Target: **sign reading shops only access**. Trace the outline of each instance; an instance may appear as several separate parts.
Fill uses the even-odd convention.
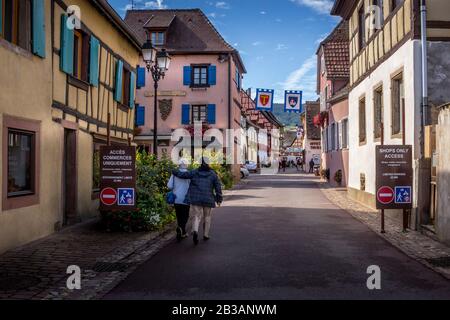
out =
[[[376,147],[376,187],[377,209],[411,209],[413,201],[413,180],[412,157],[412,146],[398,145],[385,145]]]
[[[136,148],[125,146],[102,146],[100,149],[100,186],[101,190],[100,197],[100,211],[132,211],[136,210]]]

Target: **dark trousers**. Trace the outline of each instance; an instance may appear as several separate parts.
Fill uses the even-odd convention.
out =
[[[175,204],[175,209],[177,218],[178,226],[179,227],[182,229],[184,235],[185,233],[186,235],[186,226],[189,219],[190,206],[188,205]]]

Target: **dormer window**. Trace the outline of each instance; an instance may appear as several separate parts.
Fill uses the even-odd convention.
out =
[[[165,44],[165,33],[160,31],[156,32],[151,32],[151,40],[153,45],[157,46],[161,46]]]

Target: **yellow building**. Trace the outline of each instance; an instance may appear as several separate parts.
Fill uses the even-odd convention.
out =
[[[2,179],[0,217],[0,253],[14,247],[43,237],[66,226],[96,215],[98,206],[98,147],[106,142],[108,117],[110,113],[111,143],[126,144],[133,134],[134,120],[135,68],[139,61],[140,43],[106,0],[2,0],[0,6],[0,131],[2,135],[0,163],[2,170]],[[70,18],[67,12],[76,12]]]

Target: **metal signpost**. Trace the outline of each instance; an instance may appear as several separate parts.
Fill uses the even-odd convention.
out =
[[[100,185],[101,190],[100,197],[100,211],[132,211],[136,210],[136,158],[136,148],[128,146],[102,146],[100,149],[100,172],[101,176]]]
[[[406,210],[412,208],[413,198],[413,180],[412,157],[412,146],[404,145],[382,145],[376,147],[376,192],[377,208],[382,210],[381,232],[385,233],[384,224],[384,210],[391,209],[399,209]],[[407,225],[407,221],[403,221],[404,230]],[[403,215],[403,220],[407,219],[407,215]]]

